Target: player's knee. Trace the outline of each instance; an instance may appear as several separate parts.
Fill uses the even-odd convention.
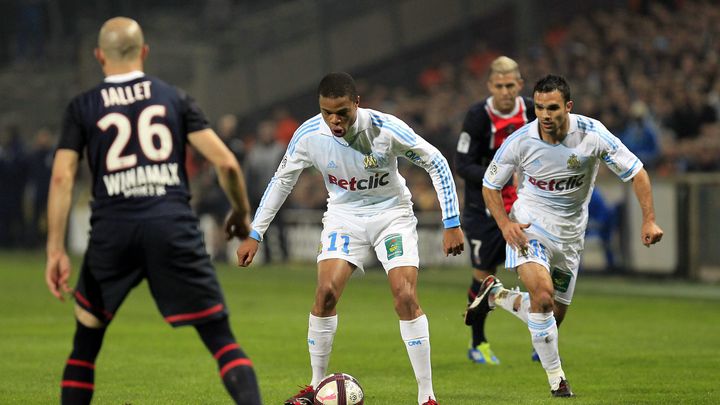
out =
[[[394,303],[395,309],[398,315],[402,317],[408,317],[418,311],[419,305],[417,302],[414,292],[409,290],[400,290],[394,294]]]
[[[553,312],[553,307],[554,301],[551,292],[545,291],[538,291],[531,299],[533,302],[534,306],[544,313]]]
[[[105,327],[105,323],[100,320],[92,314],[83,308],[76,304],[75,309],[75,315],[77,320],[83,325],[88,328],[95,329],[99,329]]]
[[[318,286],[316,294],[316,304],[324,311],[328,311],[334,309],[339,299],[340,291],[334,286],[330,284]]]

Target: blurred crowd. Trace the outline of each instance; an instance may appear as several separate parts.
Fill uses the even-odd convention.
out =
[[[462,121],[469,106],[487,97],[487,66],[496,57],[504,53],[518,61],[525,80],[524,94],[529,96],[535,81],[549,72],[565,75],[570,82],[575,103],[574,112],[599,119],[642,159],[652,175],[660,176],[720,170],[720,23],[720,6],[711,1],[630,1],[625,8],[596,11],[548,28],[537,36],[540,41],[513,54],[479,43],[460,59],[435,62],[423,68],[413,86],[390,86],[358,80],[362,106],[393,114],[406,121],[419,134],[438,147],[451,162]],[[16,127],[8,126],[0,136],[0,237],[0,246],[37,246],[43,240],[45,203],[55,134],[44,127],[33,136],[19,133]],[[256,207],[294,131],[305,118],[281,106],[266,116],[258,117],[251,129],[240,128],[237,117],[230,114],[221,117],[212,125],[235,153],[247,173],[252,206]],[[191,153],[188,160],[196,210],[219,224],[228,209],[210,166]],[[302,175],[284,208],[324,208],[326,194],[317,190],[323,179],[311,170]],[[412,191],[416,210],[438,210],[435,193],[425,173],[408,163],[403,163],[400,168]],[[278,257],[287,258],[287,246],[279,230]],[[215,244],[222,247],[222,235],[216,231]],[[283,227],[282,215],[277,227]]]

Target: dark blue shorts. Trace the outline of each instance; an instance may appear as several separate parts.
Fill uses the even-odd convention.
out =
[[[466,210],[463,214],[462,221],[464,232],[469,244],[467,248],[470,252],[471,264],[473,268],[488,271],[494,274],[498,265],[502,264],[505,260],[505,249],[506,243],[493,217],[488,215],[484,212]]]
[[[101,320],[109,323],[129,292],[143,280],[147,279],[150,290],[158,308],[167,322],[174,326],[202,323],[227,316],[225,301],[212,264],[205,248],[202,234],[198,229],[196,217],[171,217],[140,221],[99,219],[93,222],[88,245],[75,293],[76,302]]]

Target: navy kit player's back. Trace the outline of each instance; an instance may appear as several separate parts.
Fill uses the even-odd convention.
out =
[[[103,344],[108,325],[113,321],[131,290],[145,280],[158,310],[169,325],[176,326],[192,325],[217,362],[220,378],[236,405],[261,405],[259,390],[251,361],[237,343],[230,327],[227,307],[195,216],[189,204],[190,194],[185,166],[186,149],[189,143],[214,167],[220,185],[231,206],[225,225],[226,237],[245,238],[249,231],[249,207],[242,170],[237,159],[209,125],[204,115],[188,95],[160,80],[143,74],[143,65],[149,49],[136,22],[123,16],[107,20],[100,31],[95,55],[106,77],[102,83],[74,98],[66,109],[61,136],[54,158],[48,202],[48,228],[46,282],[51,293],[62,301],[65,293],[74,296],[76,325],[72,349],[62,375],[60,399],[63,405],[88,405],[93,398],[95,361]],[[86,154],[92,178],[91,229],[76,288],[69,288],[72,266],[65,247],[65,235],[70,214],[75,175],[82,155]]]
[[[110,216],[114,218],[152,218],[160,216],[190,214],[188,182],[184,165],[187,140],[187,134],[208,127],[208,122],[202,112],[186,93],[156,78],[135,71],[123,77],[124,81],[106,81],[75,98],[70,104],[65,115],[63,133],[59,147],[76,150],[81,155],[86,146],[90,168],[92,173],[93,218]]]

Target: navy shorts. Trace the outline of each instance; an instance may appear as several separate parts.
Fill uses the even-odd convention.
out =
[[[211,261],[205,249],[202,233],[198,229],[196,218],[188,216],[136,221],[101,219],[93,221],[90,238],[75,293],[76,303],[100,319],[109,323],[130,291],[143,280],[147,279],[150,291],[164,319],[173,326],[202,323],[227,316],[225,301]]]
[[[463,230],[468,240],[472,268],[488,271],[494,274],[498,265],[502,264],[505,260],[505,250],[506,242],[493,217],[489,215],[484,211],[476,211],[466,210],[463,214],[462,220]]]

